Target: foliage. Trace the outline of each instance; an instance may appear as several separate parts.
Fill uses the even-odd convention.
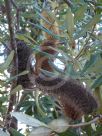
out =
[[[91,87],[93,92],[98,98],[97,99],[102,107],[102,19],[102,0],[73,0],[70,2],[67,0],[48,0],[47,2],[44,0],[17,0],[12,3],[13,26],[16,31],[15,33],[17,38],[24,41],[26,43],[33,49],[35,53],[39,51],[39,46],[45,38],[43,32],[47,32],[63,42],[64,44],[59,45],[57,52],[63,55],[61,56],[50,56],[48,53],[49,57],[55,57],[65,66],[66,70],[64,71],[60,71],[60,69],[54,65],[55,72],[63,72],[63,76],[71,76],[76,79],[79,79],[90,87]],[[53,97],[45,95],[38,91],[28,91],[23,102],[19,100],[22,94],[22,87],[19,85],[12,90],[12,93],[10,91],[13,80],[19,76],[24,75],[28,73],[26,70],[22,73],[13,77],[10,76],[11,71],[12,67],[12,63],[14,56],[14,50],[11,50],[9,44],[10,38],[7,19],[6,14],[6,9],[4,0],[0,0],[0,60],[4,60],[0,65],[0,123],[1,129],[4,128],[4,122],[3,121],[6,117],[7,110],[9,102],[10,94],[18,94],[17,101],[14,105],[15,109],[18,104],[20,111],[28,115],[23,115],[20,113],[12,113],[18,120],[25,124],[29,126],[27,132],[27,126],[25,132],[21,133],[21,129],[16,130],[11,128],[11,134],[18,136],[28,135],[32,136],[36,135],[49,136],[51,132],[54,132],[56,136],[76,136],[80,135],[93,136],[98,136],[102,135],[102,125],[101,127],[102,119],[97,122],[81,128],[68,128],[65,118],[58,105],[55,101]],[[42,9],[46,9],[47,13],[50,8],[51,16],[55,16],[55,19],[58,23],[60,31],[60,35],[54,35],[51,31],[46,29],[43,25],[42,20],[45,21],[41,13]],[[96,113],[83,117],[85,122],[92,120],[96,114],[102,114],[101,107],[99,107]],[[8,135],[10,134],[0,130],[0,133],[4,133],[1,135]],[[74,121],[73,124],[79,123]],[[56,121],[57,118],[57,124],[55,127]],[[61,127],[65,125],[65,128]],[[30,127],[36,127],[33,129]],[[50,72],[46,74],[51,74]]]

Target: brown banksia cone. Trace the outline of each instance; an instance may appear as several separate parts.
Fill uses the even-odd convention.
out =
[[[53,78],[49,80],[45,78],[47,80],[44,80],[44,77],[40,77],[42,76],[38,77],[37,76],[36,83],[38,86],[39,87],[49,94],[50,94],[58,98],[61,104],[63,110],[66,116],[67,116],[73,119],[74,120],[79,119],[83,116],[81,115],[92,113],[96,108],[97,110],[98,105],[96,100],[90,92],[89,89],[85,88],[83,84],[82,84],[78,81],[74,79],[69,78],[65,79],[61,78],[62,77]]]
[[[17,46],[18,60],[18,74],[26,70],[28,70],[28,64],[29,62],[29,66],[30,64],[29,60],[30,61],[29,59],[33,51],[32,50],[24,41],[17,40]],[[29,88],[33,87],[33,84],[30,79],[27,73],[26,75],[18,76],[17,83],[17,84],[21,84],[23,87],[24,88],[28,88],[31,87]]]

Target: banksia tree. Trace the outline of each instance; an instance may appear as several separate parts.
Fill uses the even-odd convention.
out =
[[[101,92],[102,78],[102,66],[101,25],[101,11],[102,13],[101,5],[102,7],[101,0],[93,1],[73,1],[67,0],[61,1],[57,0],[53,1],[21,0],[1,0],[0,5],[0,56],[2,61],[0,65],[0,120],[1,118],[0,124],[2,129],[0,132],[3,135],[15,135],[19,136],[23,135],[38,136],[40,135],[47,136],[88,135],[96,136],[101,135],[102,125],[101,126],[102,114],[102,96]],[[22,129],[18,121],[22,122],[28,126],[25,129],[25,133],[17,130]]]

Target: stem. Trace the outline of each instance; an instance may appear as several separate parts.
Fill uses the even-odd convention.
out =
[[[75,128],[87,126],[91,124],[96,123],[101,117],[102,119],[102,115],[101,115],[97,117],[96,117],[92,120],[88,122],[76,124],[68,125],[69,128]]]
[[[91,37],[91,36],[93,33],[96,25],[94,25],[90,34],[87,40],[86,41],[86,42],[83,47],[79,52],[77,56],[74,58],[78,60],[83,54],[85,50],[86,52],[87,45]]]

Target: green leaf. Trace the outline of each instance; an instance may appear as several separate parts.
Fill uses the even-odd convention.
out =
[[[65,21],[65,25],[67,29],[69,34],[72,35],[74,31],[74,17],[70,9],[69,9],[67,13]]]
[[[97,56],[93,55],[91,55],[90,60],[87,60],[82,71],[82,74],[87,71],[88,68],[92,66],[95,62],[95,61],[97,58]]]
[[[19,91],[22,90],[22,86],[20,85],[16,86],[11,92],[11,94],[14,94]]]
[[[22,14],[22,15],[24,18],[31,19],[35,17],[34,14],[34,12],[30,13],[25,12],[23,13]],[[37,17],[37,16],[36,15],[36,17]]]
[[[16,38],[20,40],[22,40],[26,43],[30,43],[30,41],[26,38],[24,34],[16,34]]]
[[[25,75],[29,73],[29,72],[30,71],[26,70],[22,72],[17,75],[16,77],[19,76]]]
[[[15,130],[16,129],[10,128],[11,131],[10,131],[13,136],[24,136],[24,135]]]
[[[100,13],[99,15],[95,15],[86,26],[85,28],[88,30],[92,28],[92,26],[93,26],[99,22],[101,17]]]
[[[102,40],[102,33],[100,33],[97,37],[101,42]]]
[[[90,73],[94,73],[98,74],[102,73],[102,59],[100,53],[96,53],[91,55],[90,60],[87,60],[82,71],[81,72],[82,75]]]
[[[11,115],[15,117],[16,119],[22,123],[24,123],[30,126],[37,127],[48,126],[42,122],[41,122],[38,120],[32,117],[27,115],[28,114],[24,114],[20,112],[11,112]]]
[[[66,67],[66,71],[65,75],[67,75],[69,77],[75,78],[75,79],[79,77],[79,75],[75,70],[74,71],[73,64],[68,63],[68,65]]]
[[[74,17],[74,22],[77,23],[75,22],[79,21],[84,18],[84,15],[87,8],[87,4],[85,4],[82,6],[75,12]]]
[[[16,77],[25,75],[29,73],[30,72],[26,70],[22,72],[15,76],[10,78],[9,81],[10,81],[16,78]]]
[[[51,31],[47,29],[43,26],[39,24],[35,24],[31,23],[33,24],[30,23],[31,25],[47,33],[57,39],[65,37],[61,35],[57,35],[55,34]],[[29,23],[29,22],[28,21],[28,23]]]
[[[85,25],[84,25],[82,29],[80,29],[82,30],[76,33],[78,33],[75,37],[75,39],[77,39],[83,36],[87,31],[92,30],[92,29],[94,26],[95,25],[98,23],[99,23],[101,16],[102,15],[96,15]]]
[[[17,75],[10,78],[6,81],[7,82],[3,84],[5,85],[9,83],[13,80],[17,78],[18,76],[22,76],[28,74],[30,72],[26,70]]]
[[[100,53],[97,57],[97,59],[93,65],[88,69],[88,72],[92,72],[97,73],[97,74],[102,73],[102,59],[100,55]]]
[[[91,87],[91,88],[95,88],[101,86],[102,84],[102,75],[98,77],[94,82]]]
[[[37,112],[43,117],[47,116],[46,115],[46,114],[42,109],[39,102],[39,92],[40,91],[36,90],[35,95],[35,104],[36,102]]]
[[[12,61],[14,56],[14,50],[12,50],[10,54],[6,60],[1,66],[0,64],[0,71],[2,71],[2,72],[8,68]]]

